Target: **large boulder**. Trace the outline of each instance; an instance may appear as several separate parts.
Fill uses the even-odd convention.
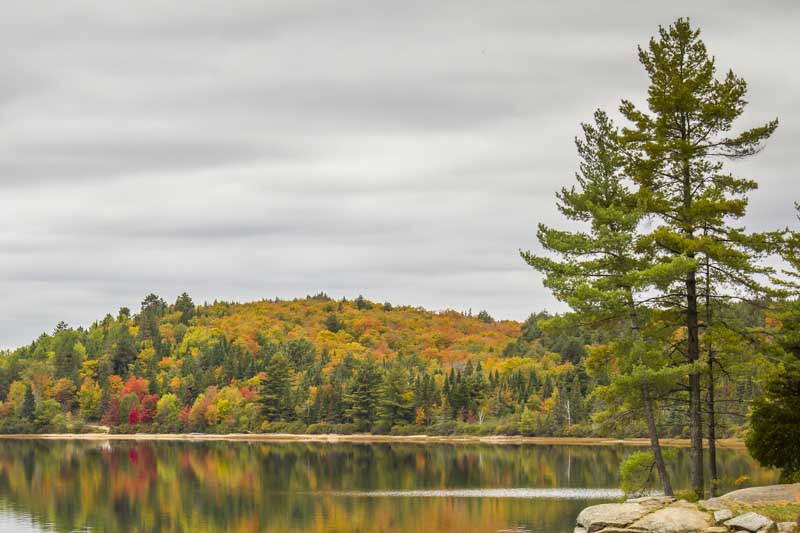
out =
[[[578,526],[586,529],[587,533],[593,533],[608,527],[623,528],[646,515],[651,509],[647,506],[634,502],[632,503],[621,503],[601,504],[588,507],[582,510],[577,519]]]
[[[693,533],[702,532],[713,525],[713,520],[709,514],[701,511],[694,507],[681,505],[674,505],[656,511],[643,517],[630,525],[630,529],[658,533]]]
[[[800,483],[789,484],[754,487],[736,490],[723,495],[719,497],[710,499],[702,502],[706,508],[711,509],[707,504],[713,505],[718,504],[724,505],[726,501],[730,501],[748,504],[772,502],[789,503],[800,503]]]
[[[776,529],[775,523],[770,519],[757,513],[749,512],[726,521],[724,524],[730,528],[736,530],[744,530],[752,532],[765,531],[775,531]]]

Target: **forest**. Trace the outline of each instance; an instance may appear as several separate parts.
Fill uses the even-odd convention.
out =
[[[645,436],[645,428],[609,411],[612,406],[601,394],[609,385],[614,371],[606,365],[604,349],[620,334],[609,328],[584,329],[570,317],[536,313],[523,323],[496,320],[487,313],[433,312],[418,308],[373,303],[361,297],[336,301],[323,294],[290,301],[268,300],[244,304],[220,302],[197,306],[185,292],[171,305],[151,293],[134,315],[125,307],[86,328],[72,328],[63,322],[28,345],[0,357],[0,429],[7,433],[82,431],[105,424],[116,432],[241,432],[446,434],[593,435]],[[735,435],[743,428],[747,403],[762,392],[762,383],[774,368],[766,357],[742,344],[742,357],[718,378],[720,434]],[[727,310],[728,319],[758,336],[769,329],[767,315],[758,308],[736,303]],[[687,436],[687,420],[678,399],[661,413],[666,436]]]
[[[578,171],[555,199],[565,229],[539,224],[537,250],[520,252],[522,259],[543,277],[545,287],[571,310],[562,314],[534,313],[523,323],[493,318],[488,312],[433,311],[358,298],[334,300],[323,293],[290,301],[216,302],[197,306],[186,292],[170,303],[153,293],[145,297],[136,313],[125,307],[84,328],[60,323],[30,344],[0,355],[0,431],[7,433],[86,431],[105,425],[115,432],[212,432],[527,435],[648,437],[651,451],[634,457],[644,472],[657,472],[665,495],[673,492],[659,439],[670,435],[690,439],[690,485],[697,498],[716,485],[716,439],[727,435],[745,439],[752,456],[767,466],[781,468],[785,480],[800,479],[800,305],[797,300],[800,265],[800,235],[789,225],[761,232],[747,231],[743,221],[757,180],[735,176],[733,163],[759,155],[779,126],[777,118],[743,131],[736,124],[746,107],[747,83],[732,71],[720,72],[696,29],[680,18],[639,49],[639,60],[649,81],[640,106],[625,98],[619,105],[620,126],[604,110],[597,110],[576,140]]]

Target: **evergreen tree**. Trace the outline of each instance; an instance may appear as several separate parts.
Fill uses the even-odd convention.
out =
[[[181,313],[181,323],[188,325],[191,319],[194,317],[196,308],[194,303],[189,295],[184,291],[177,299],[174,305],[174,310]]]
[[[22,407],[20,413],[20,417],[25,420],[33,420],[35,409],[35,401],[33,393],[31,386],[26,384]]]
[[[701,264],[708,260],[714,273],[716,289],[710,296],[718,298],[761,295],[769,291],[758,280],[772,271],[758,261],[770,249],[768,236],[747,233],[730,223],[746,214],[747,193],[757,188],[756,182],[725,173],[721,158],[740,159],[756,154],[778,126],[777,120],[732,136],[733,123],[744,112],[747,83],[730,71],[718,80],[714,58],[709,55],[698,30],[692,28],[687,19],[679,19],[668,28],[660,28],[659,37],[651,39],[648,47],[639,49],[639,58],[650,79],[646,111],[638,109],[629,101],[623,101],[620,110],[632,125],[623,132],[628,172],[639,187],[638,199],[645,215],[657,220],[653,230],[638,243],[647,247],[661,270],[660,292],[650,302],[681,316],[686,339],[680,348],[688,365],[689,411],[691,427],[690,473],[692,489],[701,497],[703,493],[703,468],[701,394],[699,319],[702,278]]]
[[[604,111],[595,111],[594,124],[583,124],[584,138],[575,140],[580,160],[579,171],[576,175],[577,187],[563,188],[557,196],[559,210],[568,220],[588,225],[587,231],[566,231],[539,225],[538,238],[544,248],[557,254],[556,258],[523,253],[523,258],[534,268],[545,274],[544,283],[559,299],[568,303],[582,322],[607,326],[612,322],[631,321],[626,361],[621,365],[623,372],[620,378],[630,381],[635,374],[642,378],[639,387],[616,388],[634,393],[628,398],[633,405],[638,404],[647,422],[654,456],[665,494],[672,492],[661,450],[655,419],[652,393],[662,361],[657,357],[646,358],[636,298],[638,294],[650,289],[660,272],[652,270],[648,256],[637,252],[637,230],[641,218],[636,196],[627,188],[623,155],[617,130]],[[557,406],[563,416],[556,422],[562,425],[571,423],[566,388],[560,387]],[[549,375],[545,381],[544,398],[549,398],[552,392],[552,383]]]
[[[344,413],[356,426],[361,431],[369,431],[375,418],[379,398],[381,391],[381,376],[380,369],[374,359],[370,356],[357,367],[348,391],[345,397],[345,401],[349,406]]]
[[[313,344],[306,338],[291,339],[285,346],[286,353],[291,364],[295,371],[301,371],[313,364],[316,355],[316,351]]]
[[[410,423],[413,419],[413,396],[410,386],[408,372],[400,362],[396,362],[389,367],[384,379],[377,412],[379,422],[383,428],[388,429],[396,425]]]
[[[767,384],[766,394],[753,402],[750,419],[751,431],[747,438],[747,446],[752,456],[765,466],[781,469],[781,481],[785,483],[800,482],[800,300],[796,299],[788,304],[788,309],[781,317],[781,334],[780,344],[783,351],[783,370]],[[794,271],[789,273],[795,278],[800,278],[800,232],[791,232],[785,242],[783,254],[786,260],[794,267]]]
[[[291,398],[291,377],[290,372],[291,368],[288,359],[284,354],[279,352],[271,360],[266,370],[266,376],[260,384],[259,397],[264,417],[269,421],[287,420],[292,414]]]
[[[345,328],[344,324],[335,313],[330,313],[327,317],[323,324],[325,328],[333,333],[336,333]]]
[[[130,333],[128,326],[128,321],[124,315],[120,314],[121,320],[114,326],[110,336],[112,343],[110,357],[114,373],[124,377],[128,372],[128,366],[135,361],[137,354],[134,337]]]
[[[790,309],[783,317],[783,332],[782,344],[786,353],[783,371],[768,383],[765,396],[754,401],[750,418],[751,431],[747,439],[747,446],[752,456],[765,466],[781,469],[781,481],[785,483],[800,482],[800,302],[793,302]]]
[[[64,377],[69,379],[75,383],[78,379],[78,372],[81,362],[81,356],[78,347],[80,337],[77,331],[66,328],[58,330],[54,335],[52,344],[54,353],[55,377]]]
[[[143,340],[151,340],[156,352],[160,354],[160,343],[161,337],[159,327],[161,318],[166,312],[168,307],[165,301],[156,295],[151,293],[142,301],[140,314],[136,318],[137,325],[139,326],[139,337]]]

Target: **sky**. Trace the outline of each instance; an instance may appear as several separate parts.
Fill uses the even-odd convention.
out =
[[[577,163],[573,139],[597,107],[615,116],[622,97],[642,103],[648,82],[635,49],[679,16],[690,16],[723,71],[731,68],[750,83],[749,106],[740,124],[743,129],[779,116],[781,125],[763,152],[734,170],[761,183],[743,224],[756,231],[794,224],[792,202],[800,199],[795,156],[800,139],[800,3],[792,1],[756,3],[726,0],[697,2],[374,1],[233,1],[225,2],[4,2],[0,28],[0,348],[25,344],[60,321],[85,326],[124,305],[137,310],[143,297],[153,291],[170,302],[186,290],[196,302],[300,297],[317,292],[440,309],[487,310],[497,318],[523,319],[534,310],[563,310],[519,256],[519,249],[537,249],[537,223],[560,224],[553,193],[573,181]]]

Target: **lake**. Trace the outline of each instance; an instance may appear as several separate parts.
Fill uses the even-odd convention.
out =
[[[0,529],[4,532],[74,531],[139,532],[448,532],[571,532],[578,512],[587,505],[617,498],[618,464],[637,447],[607,446],[378,443],[72,441],[0,440]],[[777,473],[760,468],[744,451],[723,450],[718,452],[720,473],[727,490],[739,476],[749,476],[751,485],[776,483]],[[672,467],[674,486],[688,486],[688,450],[680,450]]]

